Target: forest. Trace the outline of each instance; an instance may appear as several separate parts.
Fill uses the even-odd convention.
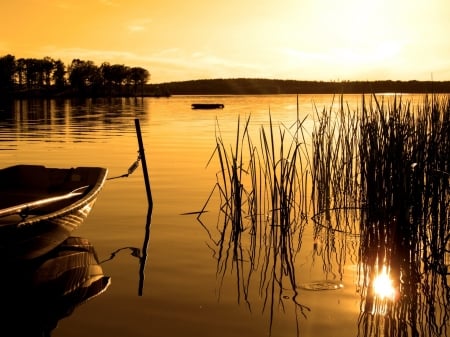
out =
[[[45,57],[41,59],[31,58],[17,58],[11,54],[0,56],[0,98],[15,99],[30,98],[77,97],[134,97],[139,96],[168,97],[172,95],[245,95],[274,94],[329,94],[396,93],[450,93],[450,81],[418,81],[414,80],[406,81],[383,80],[375,81],[315,81],[250,78],[206,79],[149,84],[150,74],[147,69],[140,67],[131,67],[121,64],[111,64],[107,62],[97,65],[92,61],[88,60],[75,59],[67,66],[60,60],[56,60],[50,57]]]
[[[246,78],[236,78],[232,79],[210,79],[163,83],[158,85],[150,84],[174,95],[236,95],[247,94],[251,95],[266,94],[336,94],[389,93],[450,93],[450,81],[436,82],[438,81],[394,81],[390,80],[370,81],[307,81],[272,79]]]
[[[117,96],[134,96],[143,95],[145,85],[150,79],[149,71],[140,67],[131,67],[121,64],[112,64],[105,62],[98,66],[92,61],[75,59],[67,66],[60,60],[55,60],[49,56],[41,59],[33,58],[18,58],[9,54],[0,57],[0,97],[14,98],[49,97],[65,97],[80,96],[84,97]]]

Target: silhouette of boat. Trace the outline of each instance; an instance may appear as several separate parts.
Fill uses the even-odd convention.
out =
[[[0,280],[0,335],[13,336],[50,336],[50,332],[56,328],[59,320],[72,314],[76,307],[105,292],[111,282],[110,277],[104,275],[94,248],[87,239],[76,237],[70,237],[52,251],[34,260],[8,261],[1,263],[2,273]]]
[[[216,103],[195,103],[191,105],[192,109],[222,109],[224,108],[224,104]]]
[[[59,168],[49,168],[38,165],[16,165],[0,170],[0,259],[30,259],[35,258],[48,252],[60,244],[85,220],[94,204],[107,176],[107,169],[98,167],[82,167],[65,169]]]

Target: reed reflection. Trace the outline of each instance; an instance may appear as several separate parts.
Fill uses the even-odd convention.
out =
[[[0,280],[0,294],[1,298],[0,311],[1,334],[9,336],[50,336],[52,331],[57,327],[58,321],[72,314],[76,307],[101,294],[107,289],[110,283],[110,277],[104,275],[94,248],[86,239],[78,237],[70,237],[53,251],[36,259],[28,261],[2,261],[2,276]]]
[[[271,120],[269,131],[260,129],[260,146],[255,146],[249,134],[249,118],[243,127],[238,123],[235,147],[228,152],[219,131],[215,153],[220,167],[216,185],[207,203],[212,199],[215,191],[219,196],[220,211],[216,229],[202,222],[211,240],[211,248],[217,261],[217,273],[222,285],[228,271],[234,271],[238,286],[238,301],[244,299],[250,309],[251,284],[257,282],[258,293],[263,299],[263,307],[270,311],[270,329],[277,308],[285,306],[284,295],[289,288],[297,312],[305,316],[308,309],[298,301],[298,289],[337,288],[343,278],[344,265],[358,265],[357,291],[361,294],[361,309],[358,325],[358,336],[443,336],[449,333],[449,303],[450,205],[449,201],[450,141],[450,97],[428,97],[413,107],[395,96],[385,103],[374,95],[370,104],[363,100],[361,110],[349,111],[342,100],[338,107],[317,111],[310,152],[299,120],[296,129],[274,128]],[[295,259],[302,245],[302,237],[310,210],[311,200],[314,226],[315,256],[321,256],[326,277],[330,284],[299,284],[295,272]],[[307,197],[309,180],[313,182],[311,198]]]
[[[252,311],[252,294],[256,293],[262,300],[262,312],[269,312],[269,331],[270,333],[277,312],[286,310],[289,298],[292,302],[297,322],[297,334],[299,334],[299,316],[305,316],[309,308],[300,303],[297,289],[298,283],[295,268],[295,262],[302,245],[303,232],[307,222],[306,179],[306,161],[304,155],[303,128],[300,120],[293,131],[284,127],[276,128],[270,119],[269,130],[260,128],[260,146],[254,145],[249,132],[250,118],[242,125],[238,122],[235,148],[229,151],[218,131],[215,153],[220,164],[220,171],[217,175],[217,182],[207,202],[208,205],[213,195],[218,195],[220,210],[215,228],[202,222],[202,211],[197,218],[208,233],[211,240],[210,247],[217,262],[217,275],[221,287],[228,273],[235,276],[238,304],[243,300]]]
[[[312,218],[314,226],[314,253],[312,257],[314,263],[316,258],[320,258],[325,278],[325,280],[321,282],[324,289],[333,285],[342,286],[345,268],[346,265],[358,265],[359,231],[357,224],[360,222],[360,209],[349,207],[347,208],[336,208],[328,210],[315,214]]]
[[[445,336],[450,332],[449,317],[450,294],[448,264],[446,260],[450,238],[449,174],[450,142],[450,100],[433,97],[431,101],[426,97],[420,109],[413,113],[401,102],[394,102],[388,116],[367,111],[362,121],[361,129],[364,137],[367,141],[365,149],[362,153],[362,192],[366,201],[361,224],[361,278],[364,285],[363,289],[362,312],[360,319],[360,333],[365,336]],[[380,270],[386,270],[395,290],[392,298],[382,298],[375,291],[377,276]],[[383,111],[385,105],[378,103],[378,109]]]
[[[320,114],[313,138],[314,168],[313,172],[315,217],[323,227],[345,232],[359,231],[358,263],[359,267],[359,288],[361,295],[361,312],[358,325],[360,336],[443,336],[449,333],[449,310],[450,296],[448,262],[450,235],[449,183],[450,151],[450,98],[427,97],[413,110],[411,104],[402,102],[401,98],[394,97],[392,101],[379,100],[374,95],[372,103],[366,104],[364,97],[361,112],[345,111],[342,101],[337,113],[325,110]],[[359,210],[359,229],[339,220],[331,221],[336,209],[351,209]]]

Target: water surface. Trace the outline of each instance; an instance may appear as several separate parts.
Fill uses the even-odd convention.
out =
[[[131,177],[108,180],[91,214],[75,235],[85,237],[94,245],[106,275],[111,276],[112,284],[104,294],[78,307],[72,315],[60,321],[52,336],[77,336],[268,336],[357,336],[360,300],[357,270],[357,236],[336,235],[314,240],[311,221],[307,221],[295,258],[296,290],[274,280],[273,287],[261,288],[260,277],[271,277],[275,274],[246,271],[241,275],[232,260],[220,270],[214,240],[217,236],[219,201],[213,198],[199,222],[196,216],[188,213],[201,211],[215,183],[219,167],[216,159],[207,164],[213,153],[219,131],[224,142],[234,147],[238,118],[244,121],[251,115],[251,132],[257,141],[260,128],[269,126],[269,115],[275,125],[289,126],[298,119],[303,120],[307,130],[314,122],[314,111],[331,107],[334,99],[332,95],[299,96],[275,95],[271,96],[179,96],[166,99],[58,100],[18,101],[4,109],[0,122],[0,154],[3,167],[24,162],[58,167],[79,166],[103,166],[109,168],[109,177],[121,176],[136,159],[138,148],[134,120],[139,119],[142,130],[154,204],[151,221],[151,234],[142,296],[138,296],[139,274],[139,260],[130,253],[143,246],[148,207],[143,175],[140,167]],[[225,104],[224,110],[191,110],[191,103],[216,102]],[[361,97],[357,95],[344,98],[351,108],[361,106]],[[110,254],[122,248],[113,259]]]

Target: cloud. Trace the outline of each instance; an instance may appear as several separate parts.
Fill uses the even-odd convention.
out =
[[[171,48],[162,50],[149,56],[150,63],[152,68],[151,72],[155,74],[162,73],[172,77],[167,80],[186,80],[202,78],[219,78],[242,77],[249,77],[262,76],[267,73],[267,66],[261,66],[253,62],[249,63],[231,58],[221,57],[213,53],[206,51],[196,51],[192,52],[179,48]],[[153,78],[158,79],[155,75]]]
[[[128,28],[129,31],[134,32],[138,32],[143,31],[147,28],[145,26],[139,25],[129,25]]]
[[[312,80],[361,79],[365,80],[371,78],[412,79],[429,79],[431,71],[435,74],[435,80],[443,80],[448,74],[449,68],[447,60],[427,65],[426,69],[413,67],[413,60],[403,59],[399,64],[397,53],[406,53],[398,45],[388,42],[378,46],[373,46],[372,55],[363,49],[357,50],[334,49],[324,50],[319,49],[313,50],[287,49],[278,49],[273,53],[265,53],[256,57],[241,57],[234,55],[226,57],[207,49],[199,49],[193,50],[177,47],[137,52],[132,52],[128,50],[112,49],[60,48],[51,45],[34,52],[30,57],[39,57],[50,56],[56,59],[61,59],[67,66],[75,58],[94,61],[97,66],[106,61],[113,64],[124,64],[128,66],[139,66],[148,70],[151,74],[153,83],[206,78],[259,77],[271,78]]]
[[[152,20],[148,18],[143,18],[139,19],[135,19],[130,21],[126,26],[127,30],[131,32],[141,32],[146,30],[148,25],[152,22]]]

